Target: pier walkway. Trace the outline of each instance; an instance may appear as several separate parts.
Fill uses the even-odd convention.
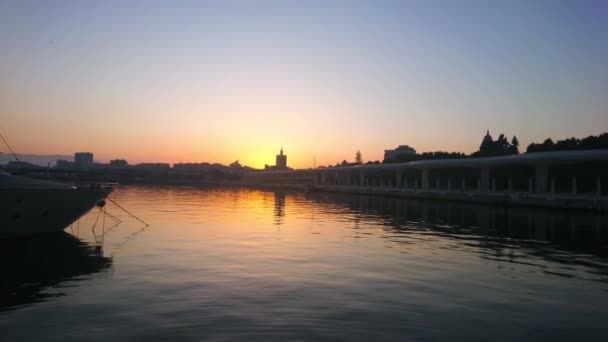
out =
[[[406,163],[390,164],[369,164],[346,167],[338,167],[285,171],[271,171],[251,173],[245,176],[244,181],[247,185],[305,189],[313,191],[326,191],[365,194],[374,194],[414,198],[454,200],[483,203],[517,205],[571,209],[582,209],[600,211],[608,211],[608,150],[586,150],[537,153],[531,153],[501,157],[418,161]]]

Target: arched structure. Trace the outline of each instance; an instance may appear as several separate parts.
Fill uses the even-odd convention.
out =
[[[335,191],[359,193],[381,193],[393,195],[428,198],[441,198],[493,203],[504,203],[608,210],[608,150],[586,150],[520,154],[501,157],[431,160],[392,164],[371,164],[351,166],[287,171],[275,171],[251,173],[245,177],[245,183],[253,185],[270,185],[328,191]]]

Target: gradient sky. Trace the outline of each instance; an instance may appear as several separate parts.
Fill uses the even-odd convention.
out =
[[[235,160],[256,167],[274,163],[274,156],[283,145],[292,167],[311,167],[315,155],[318,166],[353,158],[359,148],[365,160],[382,159],[383,150],[407,143],[420,152],[438,150],[471,152],[477,149],[485,131],[517,135],[524,148],[531,142],[608,132],[608,1],[337,1],[44,1],[0,0],[0,127],[19,153],[51,154],[90,150],[99,161],[125,157],[129,162],[231,162]]]

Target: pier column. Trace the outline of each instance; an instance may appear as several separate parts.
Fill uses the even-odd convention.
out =
[[[546,166],[544,165],[539,165],[535,167],[535,191],[536,193],[540,193],[547,192],[547,177],[548,171]]]
[[[401,186],[402,176],[401,171],[397,170],[399,171],[396,171],[396,183],[395,187],[398,188],[402,187]]]
[[[360,186],[364,186],[365,181],[365,177],[363,172],[361,171],[359,174],[359,184]]]
[[[423,190],[428,190],[429,188],[429,169],[422,169],[422,184],[421,186]]]
[[[598,197],[601,196],[601,182],[599,176],[596,181],[596,194]]]
[[[577,193],[577,182],[575,177],[573,177],[572,182],[572,191],[575,196]]]
[[[481,191],[486,191],[490,190],[490,168],[482,168],[481,170],[481,174],[480,185],[479,187]]]

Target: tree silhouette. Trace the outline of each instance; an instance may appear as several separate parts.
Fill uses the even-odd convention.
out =
[[[363,163],[362,156],[361,152],[358,149],[355,156],[355,163],[357,164],[361,164]]]
[[[514,135],[511,142],[511,150],[512,154],[519,154],[519,142],[516,136]]]
[[[488,135],[483,140],[481,144],[477,153],[480,156],[489,156],[493,154],[495,141]]]
[[[507,138],[503,133],[499,135],[498,139],[493,140],[488,131],[482,142],[478,151],[471,154],[471,157],[489,157],[510,155],[519,153],[518,147],[519,143],[515,136],[510,144]]]
[[[532,143],[528,146],[526,151],[527,153],[572,150],[574,150],[608,149],[608,133],[604,133],[598,136],[589,136],[582,139],[574,138],[574,137],[562,140],[558,140],[557,142],[553,142],[551,138],[546,139],[543,143]]]
[[[511,144],[516,147],[519,147],[519,142],[516,136],[513,136]]]

